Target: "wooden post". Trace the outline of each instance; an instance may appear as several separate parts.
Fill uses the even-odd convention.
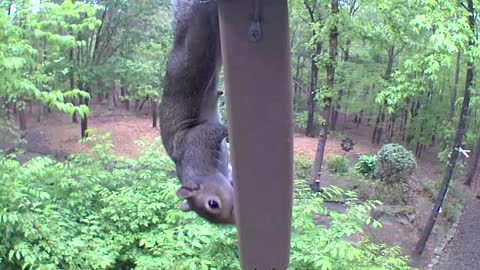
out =
[[[264,0],[240,1],[218,0],[222,53],[225,75],[227,108],[236,198],[235,211],[238,230],[241,265],[242,269],[269,269],[287,269],[289,261],[293,178],[293,101],[291,89],[291,81],[288,15],[287,0]]]

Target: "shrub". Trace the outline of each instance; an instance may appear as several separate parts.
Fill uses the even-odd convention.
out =
[[[313,160],[306,155],[302,154],[295,156],[294,163],[294,167],[295,177],[298,179],[306,179],[309,177],[311,168],[313,167]]]
[[[23,165],[0,155],[1,184],[0,189],[0,229],[1,233],[0,252],[0,269],[138,269],[177,269],[181,270],[200,269],[240,269],[238,260],[237,235],[235,227],[212,225],[192,213],[184,213],[179,208],[180,201],[174,193],[179,185],[177,180],[168,176],[174,166],[157,144],[147,146],[138,159],[119,158],[110,154],[111,144],[95,146],[90,152],[74,156],[68,162],[60,163],[44,157],[34,159]],[[324,194],[312,193],[303,180],[295,184],[295,196],[293,210],[290,270],[307,269],[408,269],[408,258],[401,255],[399,248],[373,243],[366,238],[358,242],[344,240],[350,236],[363,234],[363,228],[366,224],[381,225],[370,217],[369,213],[378,203],[374,201],[359,203],[354,193],[335,188],[325,188]],[[349,206],[346,212],[340,213],[329,211],[321,205],[326,197],[342,197]],[[311,215],[318,213],[331,216],[332,220],[331,227],[317,227]]]
[[[375,181],[375,196],[380,200],[385,203],[390,204],[401,204],[405,203],[407,198],[409,194],[409,187],[407,183],[401,182],[396,182],[390,183],[379,181]]]
[[[339,155],[333,155],[327,159],[327,166],[329,170],[330,171],[336,173],[343,174],[347,172],[348,172],[349,161],[346,157]]]
[[[351,168],[344,176],[347,182],[345,188],[346,189],[351,190],[358,194],[359,199],[366,200],[377,199],[375,192],[375,181],[371,181],[367,179],[360,173],[355,169]]]
[[[377,159],[377,155],[361,155],[358,161],[355,165],[355,170],[357,171],[365,177],[370,178],[374,178]]]
[[[416,161],[414,156],[412,152],[401,145],[397,144],[385,144],[379,151],[377,155],[377,159],[375,171],[375,177],[376,177],[388,183],[394,183],[400,181],[405,181],[407,177],[411,175],[416,167]]]

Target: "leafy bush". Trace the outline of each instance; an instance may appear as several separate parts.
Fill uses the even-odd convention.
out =
[[[390,183],[394,183],[400,181],[405,181],[408,176],[411,175],[416,167],[416,161],[414,156],[412,152],[401,145],[397,144],[386,144],[381,148],[377,154],[377,159],[375,171],[375,176],[385,182]]]
[[[379,181],[375,181],[375,196],[380,200],[385,203],[390,204],[401,204],[406,203],[406,200],[409,194],[409,187],[407,183],[401,182],[394,182],[390,183]]]
[[[360,173],[356,169],[352,168],[343,176],[346,181],[346,186],[343,187],[348,190],[354,191],[361,200],[368,200],[377,199],[375,192],[375,187],[376,181],[371,181],[367,179]]]
[[[330,171],[336,173],[343,174],[347,172],[348,171],[349,161],[346,157],[339,155],[333,155],[327,159],[327,166],[329,170]]]
[[[34,159],[22,165],[16,161],[0,155],[1,186],[0,191],[0,269],[162,269],[239,269],[236,230],[233,226],[218,226],[210,224],[192,213],[184,213],[179,208],[180,201],[175,194],[179,181],[168,176],[173,166],[158,144],[148,145],[137,160],[116,157],[111,154],[111,143],[94,145],[90,151],[71,157],[68,162],[60,163],[44,157]],[[368,213],[378,202],[368,201],[360,205],[354,193],[334,188],[326,188],[324,194],[312,193],[303,181],[296,183],[293,213],[291,252],[291,269],[411,269],[407,264],[407,257],[401,256],[399,248],[371,243],[366,239],[356,242],[344,240],[349,236],[362,234],[364,224],[381,225],[370,218]],[[322,205],[324,198],[341,197],[350,205],[345,214],[327,210]],[[312,214],[329,215],[332,219],[331,227],[316,227]]]
[[[294,162],[294,166],[295,178],[300,179],[306,179],[309,177],[311,168],[313,167],[313,160],[306,155],[302,154],[295,156]]]
[[[365,177],[370,178],[374,178],[377,159],[377,155],[361,155],[358,161],[355,165],[355,170],[357,171]]]

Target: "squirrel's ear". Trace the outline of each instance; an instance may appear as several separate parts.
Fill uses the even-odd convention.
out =
[[[183,185],[177,190],[177,196],[182,199],[186,199],[191,197],[195,195],[199,188],[199,184],[187,183]]]
[[[180,209],[185,212],[191,211],[192,210],[188,202],[184,202],[184,203],[180,205]]]

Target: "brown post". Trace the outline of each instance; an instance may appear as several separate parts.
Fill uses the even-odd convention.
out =
[[[291,81],[288,15],[287,0],[264,0],[242,1],[222,0],[218,1],[223,62],[224,66],[230,142],[232,152],[233,174],[235,181],[236,204],[235,211],[239,237],[241,268],[246,270],[287,269],[289,261],[293,178],[293,101],[291,89]]]

